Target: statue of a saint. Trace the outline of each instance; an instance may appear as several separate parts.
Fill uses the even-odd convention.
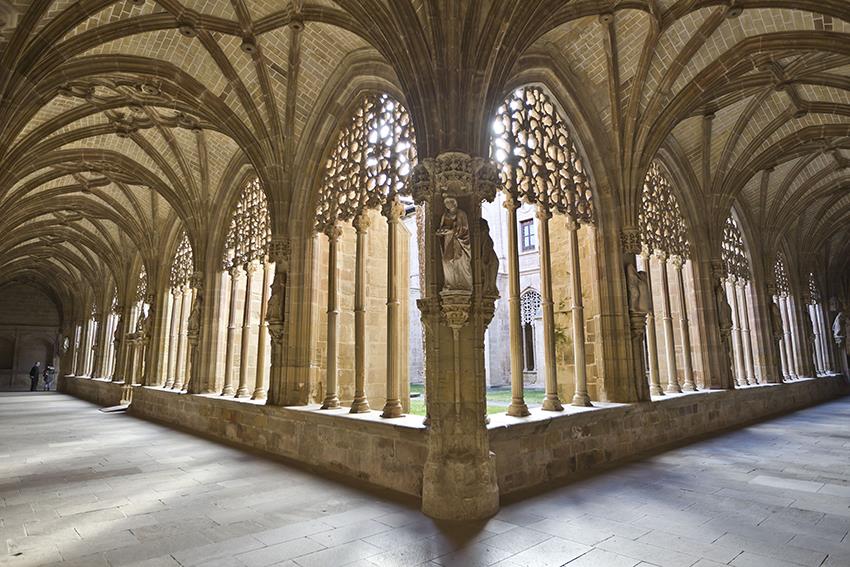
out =
[[[145,336],[147,331],[148,324],[147,321],[147,317],[144,312],[144,311],[140,309],[141,311],[140,315],[137,321],[136,332],[141,336]]]
[[[282,282],[283,276],[280,274],[276,273],[274,281],[271,288],[271,293],[267,303],[266,316],[266,321],[283,321],[283,304],[284,286]]]
[[[114,330],[113,335],[113,343],[117,345],[120,341],[123,332],[123,318],[119,318]]]
[[[483,266],[483,292],[485,296],[493,297],[498,296],[497,280],[499,264],[499,260],[494,248],[494,244],[489,231],[489,223],[481,217],[480,222],[480,256]]]
[[[187,322],[187,334],[190,335],[197,336],[200,330],[200,326],[201,312],[203,304],[203,293],[201,289],[197,289],[196,293]]]
[[[836,316],[832,328],[834,341],[840,342],[844,340],[845,336],[845,316],[843,312],[839,312]]]
[[[770,320],[772,333],[774,340],[778,340],[782,337],[784,333],[781,313],[779,307],[775,302],[771,301],[769,304],[770,310]]]
[[[733,314],[731,306],[729,304],[723,284],[719,281],[715,287],[715,297],[719,326],[722,334],[728,333],[733,328]]]
[[[630,311],[637,313],[648,313],[650,310],[650,300],[649,293],[648,276],[646,272],[637,270],[634,264],[627,264],[626,273],[629,307]]]
[[[471,245],[468,219],[466,213],[459,208],[456,198],[446,196],[444,200],[445,210],[441,219],[440,226],[436,233],[443,238],[442,249],[442,261],[444,280],[443,291],[472,291]]]

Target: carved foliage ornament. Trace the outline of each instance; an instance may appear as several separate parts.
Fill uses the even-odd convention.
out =
[[[727,274],[734,276],[740,280],[749,281],[751,276],[749,262],[744,248],[744,244],[742,236],[738,226],[734,219],[730,216],[726,221],[723,232],[721,246],[721,255],[724,265]]]
[[[226,241],[224,255],[222,261],[223,270],[227,270],[237,265],[245,264],[253,260],[260,260],[269,254],[269,244],[271,240],[271,223],[267,198],[257,178],[253,178],[246,184],[241,193],[232,217]]]
[[[651,252],[660,251],[669,256],[677,255],[685,259],[689,258],[689,243],[687,239],[687,226],[668,178],[659,162],[655,161],[651,164],[644,181],[639,221],[643,242]]]
[[[409,179],[406,191],[411,194],[415,203],[419,204],[435,198],[443,199],[447,197],[462,197],[471,196],[474,202],[493,201],[500,184],[498,169],[493,161],[457,152],[446,152],[434,158],[427,158],[417,165]]]
[[[187,235],[183,230],[171,267],[170,284],[171,288],[180,288],[188,285],[193,272],[193,251]]]
[[[559,114],[552,99],[539,88],[530,86],[515,90],[498,109],[493,125],[493,137],[490,155],[501,165],[501,177],[507,193],[528,203],[543,205],[546,210],[566,214],[580,222],[592,222],[594,213],[591,188],[585,166],[566,123]]]
[[[379,209],[388,201],[404,191],[405,183],[417,161],[412,122],[406,109],[387,94],[366,96],[339,135],[336,145],[326,163],[319,194],[315,230],[319,233],[339,221],[351,221],[367,209]]]

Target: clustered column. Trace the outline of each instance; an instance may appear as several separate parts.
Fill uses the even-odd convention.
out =
[[[677,255],[672,257],[671,262],[674,267],[676,278],[678,300],[680,332],[682,339],[682,351],[684,378],[683,391],[696,391],[696,385],[694,380],[689,325],[687,310],[683,272],[684,259]]]
[[[732,311],[732,319],[733,323],[732,334],[733,350],[736,382],[740,386],[748,385],[744,363],[743,348],[740,318],[740,310],[738,304],[738,296],[736,292],[736,276],[730,275],[727,280],[726,285]]]
[[[669,289],[669,282],[667,268],[667,253],[662,251],[656,251],[656,256],[659,261],[661,277],[662,311],[662,319],[664,327],[665,350],[666,358],[667,382],[666,393],[681,393],[682,390],[678,381],[675,351],[674,335],[671,312],[671,305]]]
[[[650,394],[656,396],[663,396],[664,392],[660,383],[660,373],[658,357],[657,335],[654,312],[654,306],[651,305],[646,317],[646,337],[647,363],[649,370],[649,376]],[[649,298],[653,297],[652,292],[650,255],[648,250],[644,245],[640,255],[641,263],[646,274],[646,281]]]
[[[740,311],[739,318],[741,329],[741,337],[743,349],[743,358],[746,374],[746,380],[750,385],[759,383],[756,377],[752,344],[752,336],[749,317],[748,290],[749,282],[744,278],[740,276],[737,280],[736,292],[737,290],[738,306]]]

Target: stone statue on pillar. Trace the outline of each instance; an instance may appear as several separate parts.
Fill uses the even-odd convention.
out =
[[[185,388],[190,393],[200,393],[200,378],[198,375],[200,367],[197,362],[201,330],[201,326],[204,303],[204,289],[203,274],[200,272],[194,272],[190,279],[190,285],[195,291],[189,315],[187,319],[186,332],[188,347],[188,378]]]
[[[497,284],[499,265],[499,261],[489,229],[489,225],[486,219],[482,218],[479,220],[480,226],[480,256],[482,260],[484,279],[483,277],[484,294],[488,296],[499,296]]]
[[[620,236],[625,260],[626,296],[629,315],[629,325],[631,344],[632,372],[634,377],[632,381],[635,400],[640,401],[647,401],[651,400],[648,382],[645,378],[644,350],[643,345],[646,329],[647,314],[651,308],[648,274],[642,271],[638,271],[636,265],[636,256],[642,252],[641,237],[639,231],[634,228],[622,229]]]
[[[715,273],[715,285],[714,290],[715,300],[715,304],[718,320],[719,332],[721,340],[724,364],[723,368],[728,370],[728,379],[727,383],[729,388],[734,389],[735,385],[735,381],[732,375],[732,369],[733,353],[731,337],[733,326],[733,314],[732,309],[728,301],[726,292],[723,282],[725,274],[719,273]]]
[[[464,520],[488,517],[498,510],[499,496],[494,456],[490,452],[486,422],[484,334],[493,316],[497,294],[488,279],[492,279],[493,244],[480,223],[480,204],[495,199],[499,178],[498,168],[493,162],[456,152],[448,152],[420,161],[408,180],[408,189],[418,206],[425,206],[424,246],[425,266],[423,296],[418,301],[426,337],[426,401],[430,419],[427,456],[423,472],[422,508],[425,513],[439,519]]]
[[[267,305],[266,318],[270,339],[270,353],[271,367],[269,375],[269,389],[267,397],[267,404],[283,405],[288,401],[283,372],[283,352],[284,348],[286,296],[288,275],[291,252],[291,245],[288,239],[281,237],[273,237],[269,247],[269,260],[275,264],[275,272]]]

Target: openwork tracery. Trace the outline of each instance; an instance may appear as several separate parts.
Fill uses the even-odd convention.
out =
[[[774,274],[776,282],[776,286],[777,294],[781,297],[787,297],[790,293],[790,288],[784,256],[780,251],[776,258],[774,266]]]
[[[192,258],[192,246],[189,242],[189,237],[184,230],[179,242],[181,243],[177,245],[177,250],[174,254],[174,259],[171,264],[171,278],[168,280],[172,288],[179,288],[188,285],[191,277],[194,264]]]
[[[492,157],[502,165],[502,179],[507,189],[513,196],[531,204],[541,204],[551,211],[566,214],[580,222],[593,222],[593,204],[591,187],[585,167],[565,120],[558,114],[553,100],[538,87],[528,86],[514,91],[497,111],[497,115],[493,125]]]
[[[819,288],[815,279],[814,274],[810,271],[808,282],[809,293],[813,304],[819,304],[821,300]]]
[[[254,260],[261,259],[267,255],[271,236],[271,225],[267,198],[260,184],[259,179],[255,177],[248,182],[244,188],[236,205],[231,221],[226,241],[226,248],[223,260],[223,268],[227,269],[235,265],[241,265]]]
[[[136,302],[143,303],[147,294],[148,285],[147,276],[146,270],[144,265],[142,265],[138,278],[137,286],[136,291]]]
[[[541,305],[541,296],[536,290],[530,289],[525,292],[521,297],[521,320],[523,324],[532,324],[535,320],[538,317]]]
[[[645,178],[639,221],[643,242],[650,252],[661,251],[671,256],[675,255],[688,259],[690,250],[687,235],[687,226],[667,175],[659,162],[655,161],[651,165]]]
[[[724,227],[721,246],[721,254],[727,274],[735,276],[746,281],[750,280],[750,269],[744,246],[742,235],[735,220],[731,216],[728,217]]]
[[[316,222],[316,231],[322,231],[336,222],[352,220],[366,209],[380,208],[384,203],[403,191],[405,180],[416,163],[416,155],[414,131],[409,114],[403,106],[387,94],[367,96],[355,110],[347,125],[340,132],[336,145],[327,161],[319,192]]]

